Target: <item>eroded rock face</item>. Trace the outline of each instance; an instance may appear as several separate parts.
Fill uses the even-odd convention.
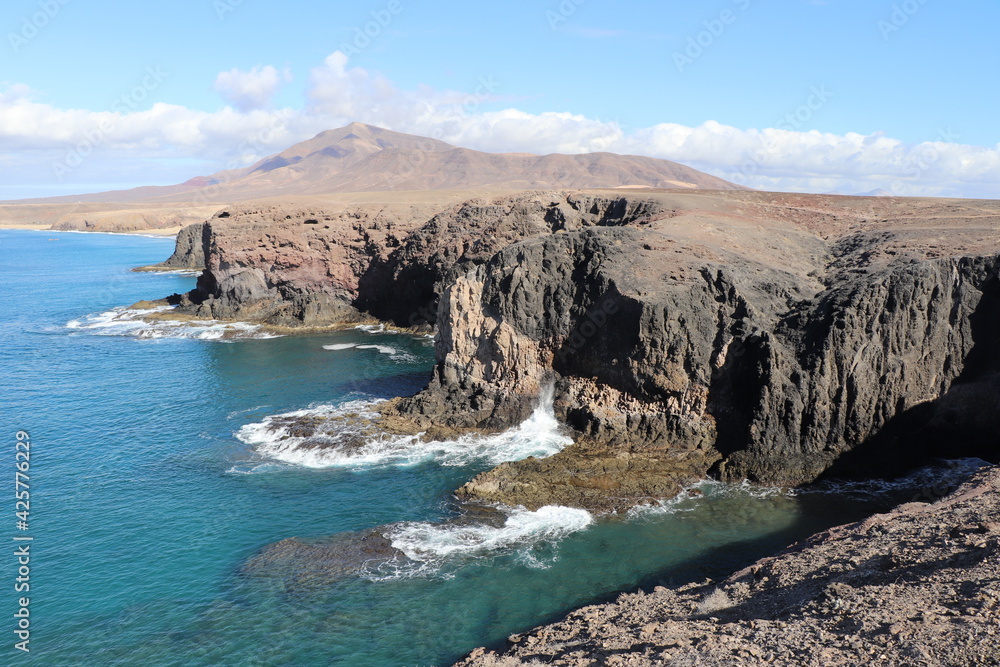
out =
[[[525,475],[537,475],[540,468],[586,487],[611,474],[613,489],[628,489],[628,478],[656,469],[668,454],[700,451],[707,470],[717,459],[722,478],[791,486],[813,481],[851,452],[881,441],[881,458],[897,458],[895,473],[928,455],[990,455],[995,449],[999,412],[985,410],[960,412],[955,425],[966,424],[970,439],[947,445],[927,439],[932,426],[939,433],[969,385],[1000,370],[994,356],[970,366],[976,345],[996,350],[999,334],[990,289],[1000,267],[997,257],[934,260],[896,265],[839,282],[809,298],[807,282],[736,257],[698,267],[699,277],[680,284],[663,275],[641,276],[659,263],[642,252],[651,242],[642,231],[602,229],[526,242],[500,252],[487,266],[456,281],[442,305],[437,368],[429,390],[402,406],[426,415],[428,405],[441,405],[450,423],[500,429],[523,419],[539,386],[552,372],[560,379],[557,414],[586,439],[590,460],[602,447],[609,466],[623,468],[620,474],[567,462],[581,457],[580,444],[546,462],[519,462],[483,475],[461,489],[464,495],[498,502]],[[602,326],[586,326],[595,307],[610,313]],[[541,495],[533,505],[565,499],[567,494]],[[651,278],[664,284],[654,292],[642,287]],[[624,456],[641,458],[621,466]],[[621,493],[628,503],[636,495]]]
[[[672,214],[654,200],[566,193],[527,193],[520,195],[473,199],[438,211],[433,205],[361,205],[344,208],[307,208],[290,205],[246,205],[222,211],[196,229],[182,230],[174,256],[163,265],[193,265],[204,255],[205,272],[183,306],[193,314],[222,319],[247,319],[285,326],[320,326],[353,321],[372,316],[406,327],[436,324],[440,297],[451,283],[471,267],[480,266],[502,249],[519,240],[587,226],[639,224]]]
[[[747,428],[743,451],[734,451],[722,469],[727,478],[747,477],[800,483],[815,478],[844,455],[877,437],[911,440],[910,452],[903,441],[894,447],[896,457],[918,454],[928,419],[919,414],[951,390],[961,392],[962,384],[978,382],[1000,370],[996,358],[1000,335],[997,327],[995,286],[1000,268],[1000,258],[993,256],[894,263],[882,270],[840,279],[804,307],[787,315],[768,337],[761,372],[764,387]],[[989,447],[965,443],[965,454],[989,455]],[[937,455],[961,455],[962,447],[949,450],[938,447]],[[983,346],[994,350],[989,359],[973,351]]]
[[[628,480],[655,471],[672,453],[696,452],[724,478],[793,486],[812,481],[832,467],[845,471],[897,472],[929,455],[996,456],[1000,413],[984,409],[958,416],[970,438],[942,438],[941,423],[956,411],[944,409],[978,386],[979,403],[990,402],[980,383],[1000,372],[1000,304],[997,300],[1000,263],[996,255],[965,255],[975,245],[958,230],[954,246],[927,251],[927,235],[940,243],[940,230],[882,229],[823,239],[785,236],[780,248],[790,256],[784,267],[742,238],[700,244],[671,228],[675,219],[661,220],[647,227],[597,228],[525,240],[500,251],[490,261],[456,280],[441,301],[437,367],[428,391],[400,404],[400,409],[461,426],[507,428],[525,417],[540,383],[553,376],[558,380],[557,414],[582,435],[580,443],[548,461],[514,462],[476,478],[459,491],[463,496],[541,504],[574,498],[565,488],[607,486],[624,504],[644,493]],[[552,481],[528,499],[524,479]],[[947,249],[960,256],[926,258]],[[869,469],[875,460],[886,465],[880,470]]]
[[[199,278],[198,286],[182,303],[182,308],[195,315],[217,319],[246,320],[282,326],[322,326],[362,320],[366,317],[354,307],[360,279],[374,258],[386,257],[424,219],[425,211],[421,207],[368,205],[335,210],[274,205],[257,208],[250,206],[220,212],[202,226],[206,269]]]
[[[186,226],[179,231],[176,240],[174,253],[166,261],[148,268],[159,270],[176,270],[180,269],[195,270],[205,270],[207,261],[206,248],[209,242],[210,227],[206,221]]]
[[[758,193],[667,193],[627,196],[606,193],[532,193],[475,199],[428,214],[426,210],[368,207],[331,212],[277,207],[214,218],[203,228],[207,266],[188,307],[209,316],[301,325],[331,324],[372,315],[404,325],[437,324],[437,363],[426,391],[379,407],[391,429],[444,433],[511,428],[529,416],[544,386],[555,385],[555,412],[576,434],[577,443],[551,459],[507,464],[476,478],[460,491],[465,498],[532,506],[562,503],[609,510],[676,491],[680,485],[712,471],[723,478],[786,485],[810,482],[831,469],[845,472],[909,466],[928,454],[996,456],[1000,418],[986,389],[1000,374],[1000,204],[983,202],[846,198]],[[986,407],[973,413],[956,407],[970,396]]]
[[[565,231],[597,226],[638,225],[673,214],[659,202],[649,199],[564,193],[527,193],[507,197],[474,199],[439,213],[408,237],[406,241],[384,261],[377,257],[363,279],[358,300],[358,307],[380,318],[405,326],[426,322],[434,325],[438,319],[438,306],[442,296],[461,276],[491,260],[498,252],[519,241]]]

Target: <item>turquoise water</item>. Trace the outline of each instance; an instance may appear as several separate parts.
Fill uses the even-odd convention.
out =
[[[457,511],[449,493],[466,479],[501,459],[552,446],[553,428],[544,415],[517,434],[432,451],[410,442],[385,442],[366,458],[334,463],[268,447],[266,426],[270,416],[304,410],[335,411],[340,404],[411,394],[425,384],[433,359],[428,339],[369,330],[281,338],[220,340],[217,328],[188,331],[148,328],[102,314],[127,304],[192,288],[192,276],[132,273],[129,268],[162,260],[171,253],[171,241],[139,237],[0,230],[0,269],[5,285],[0,307],[4,455],[0,477],[13,487],[15,432],[29,431],[32,443],[30,531],[16,531],[11,487],[0,539],[31,535],[31,654],[14,651],[15,558],[0,558],[0,613],[6,665],[445,665],[477,646],[495,643],[585,603],[611,598],[618,590],[718,576],[818,529],[854,519],[889,503],[889,496],[864,492],[790,495],[758,489],[705,485],[705,497],[686,499],[636,516],[597,521],[580,511],[553,509],[535,513],[513,511],[504,526],[447,527],[439,524]],[[394,536],[417,560],[404,566],[365,570],[337,580],[246,574],[242,565],[269,544],[292,536],[314,539],[394,523]]]

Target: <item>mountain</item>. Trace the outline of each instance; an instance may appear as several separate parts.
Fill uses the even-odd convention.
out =
[[[263,159],[249,167],[193,178],[179,185],[143,187],[130,190],[33,200],[38,203],[87,202],[136,202],[169,203],[197,201],[231,202],[279,196],[313,195],[355,192],[434,190],[490,190],[640,188],[742,190],[748,189],[674,162],[646,157],[601,153],[573,155],[494,154],[457,147],[435,139],[410,135],[354,122],[345,127],[321,133],[282,152]]]

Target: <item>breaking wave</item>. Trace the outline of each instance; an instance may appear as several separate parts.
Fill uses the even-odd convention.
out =
[[[390,356],[393,361],[417,362],[417,358],[411,354],[393,347],[385,345],[352,343],[343,343],[339,344],[324,345],[322,349],[330,351],[342,351],[350,349],[354,349],[366,351],[373,350],[381,354]]]
[[[121,307],[104,312],[69,321],[65,327],[74,330],[86,331],[96,335],[115,336],[128,336],[143,339],[154,339],[177,338],[219,341],[228,341],[236,339],[256,339],[275,338],[279,335],[266,332],[261,326],[243,322],[224,322],[212,320],[146,320],[151,315],[171,311],[174,306],[162,306],[149,309],[133,309]]]
[[[572,443],[572,439],[562,434],[552,406],[552,391],[548,390],[531,416],[518,426],[499,434],[466,436],[446,441],[424,441],[421,434],[405,436],[393,435],[377,430],[370,422],[380,416],[371,409],[381,401],[353,401],[335,406],[328,405],[267,417],[263,421],[246,425],[235,434],[238,439],[253,447],[260,456],[289,464],[314,468],[344,467],[353,469],[384,466],[408,466],[432,461],[445,466],[461,466],[477,463],[496,465],[533,456],[541,458],[553,455]]]
[[[366,576],[371,579],[381,580],[440,575],[447,576],[450,569],[473,560],[491,559],[503,555],[514,554],[516,562],[530,567],[543,568],[552,564],[558,557],[557,544],[570,535],[585,530],[595,522],[593,516],[585,510],[558,506],[546,506],[532,512],[523,508],[500,508],[508,515],[502,526],[477,523],[463,525],[459,524],[419,522],[402,523],[390,528],[384,534],[394,548],[402,552],[409,560],[382,562],[367,569]]]
[[[149,272],[158,275],[170,275],[190,277],[198,277],[203,273],[203,269],[157,269]]]

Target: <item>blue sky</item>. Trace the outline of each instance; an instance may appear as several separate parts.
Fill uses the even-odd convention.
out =
[[[721,0],[703,3],[566,0],[487,3],[380,0],[351,3],[247,0],[184,0],[120,3],[102,0],[7,0],[0,13],[0,199],[75,193],[154,183],[165,184],[247,163],[321,131],[357,120],[490,151],[573,152],[608,150],[677,160],[754,187],[783,190],[860,192],[881,187],[899,194],[1000,197],[1000,147],[996,129],[999,4],[991,0],[948,4],[938,0]]]

